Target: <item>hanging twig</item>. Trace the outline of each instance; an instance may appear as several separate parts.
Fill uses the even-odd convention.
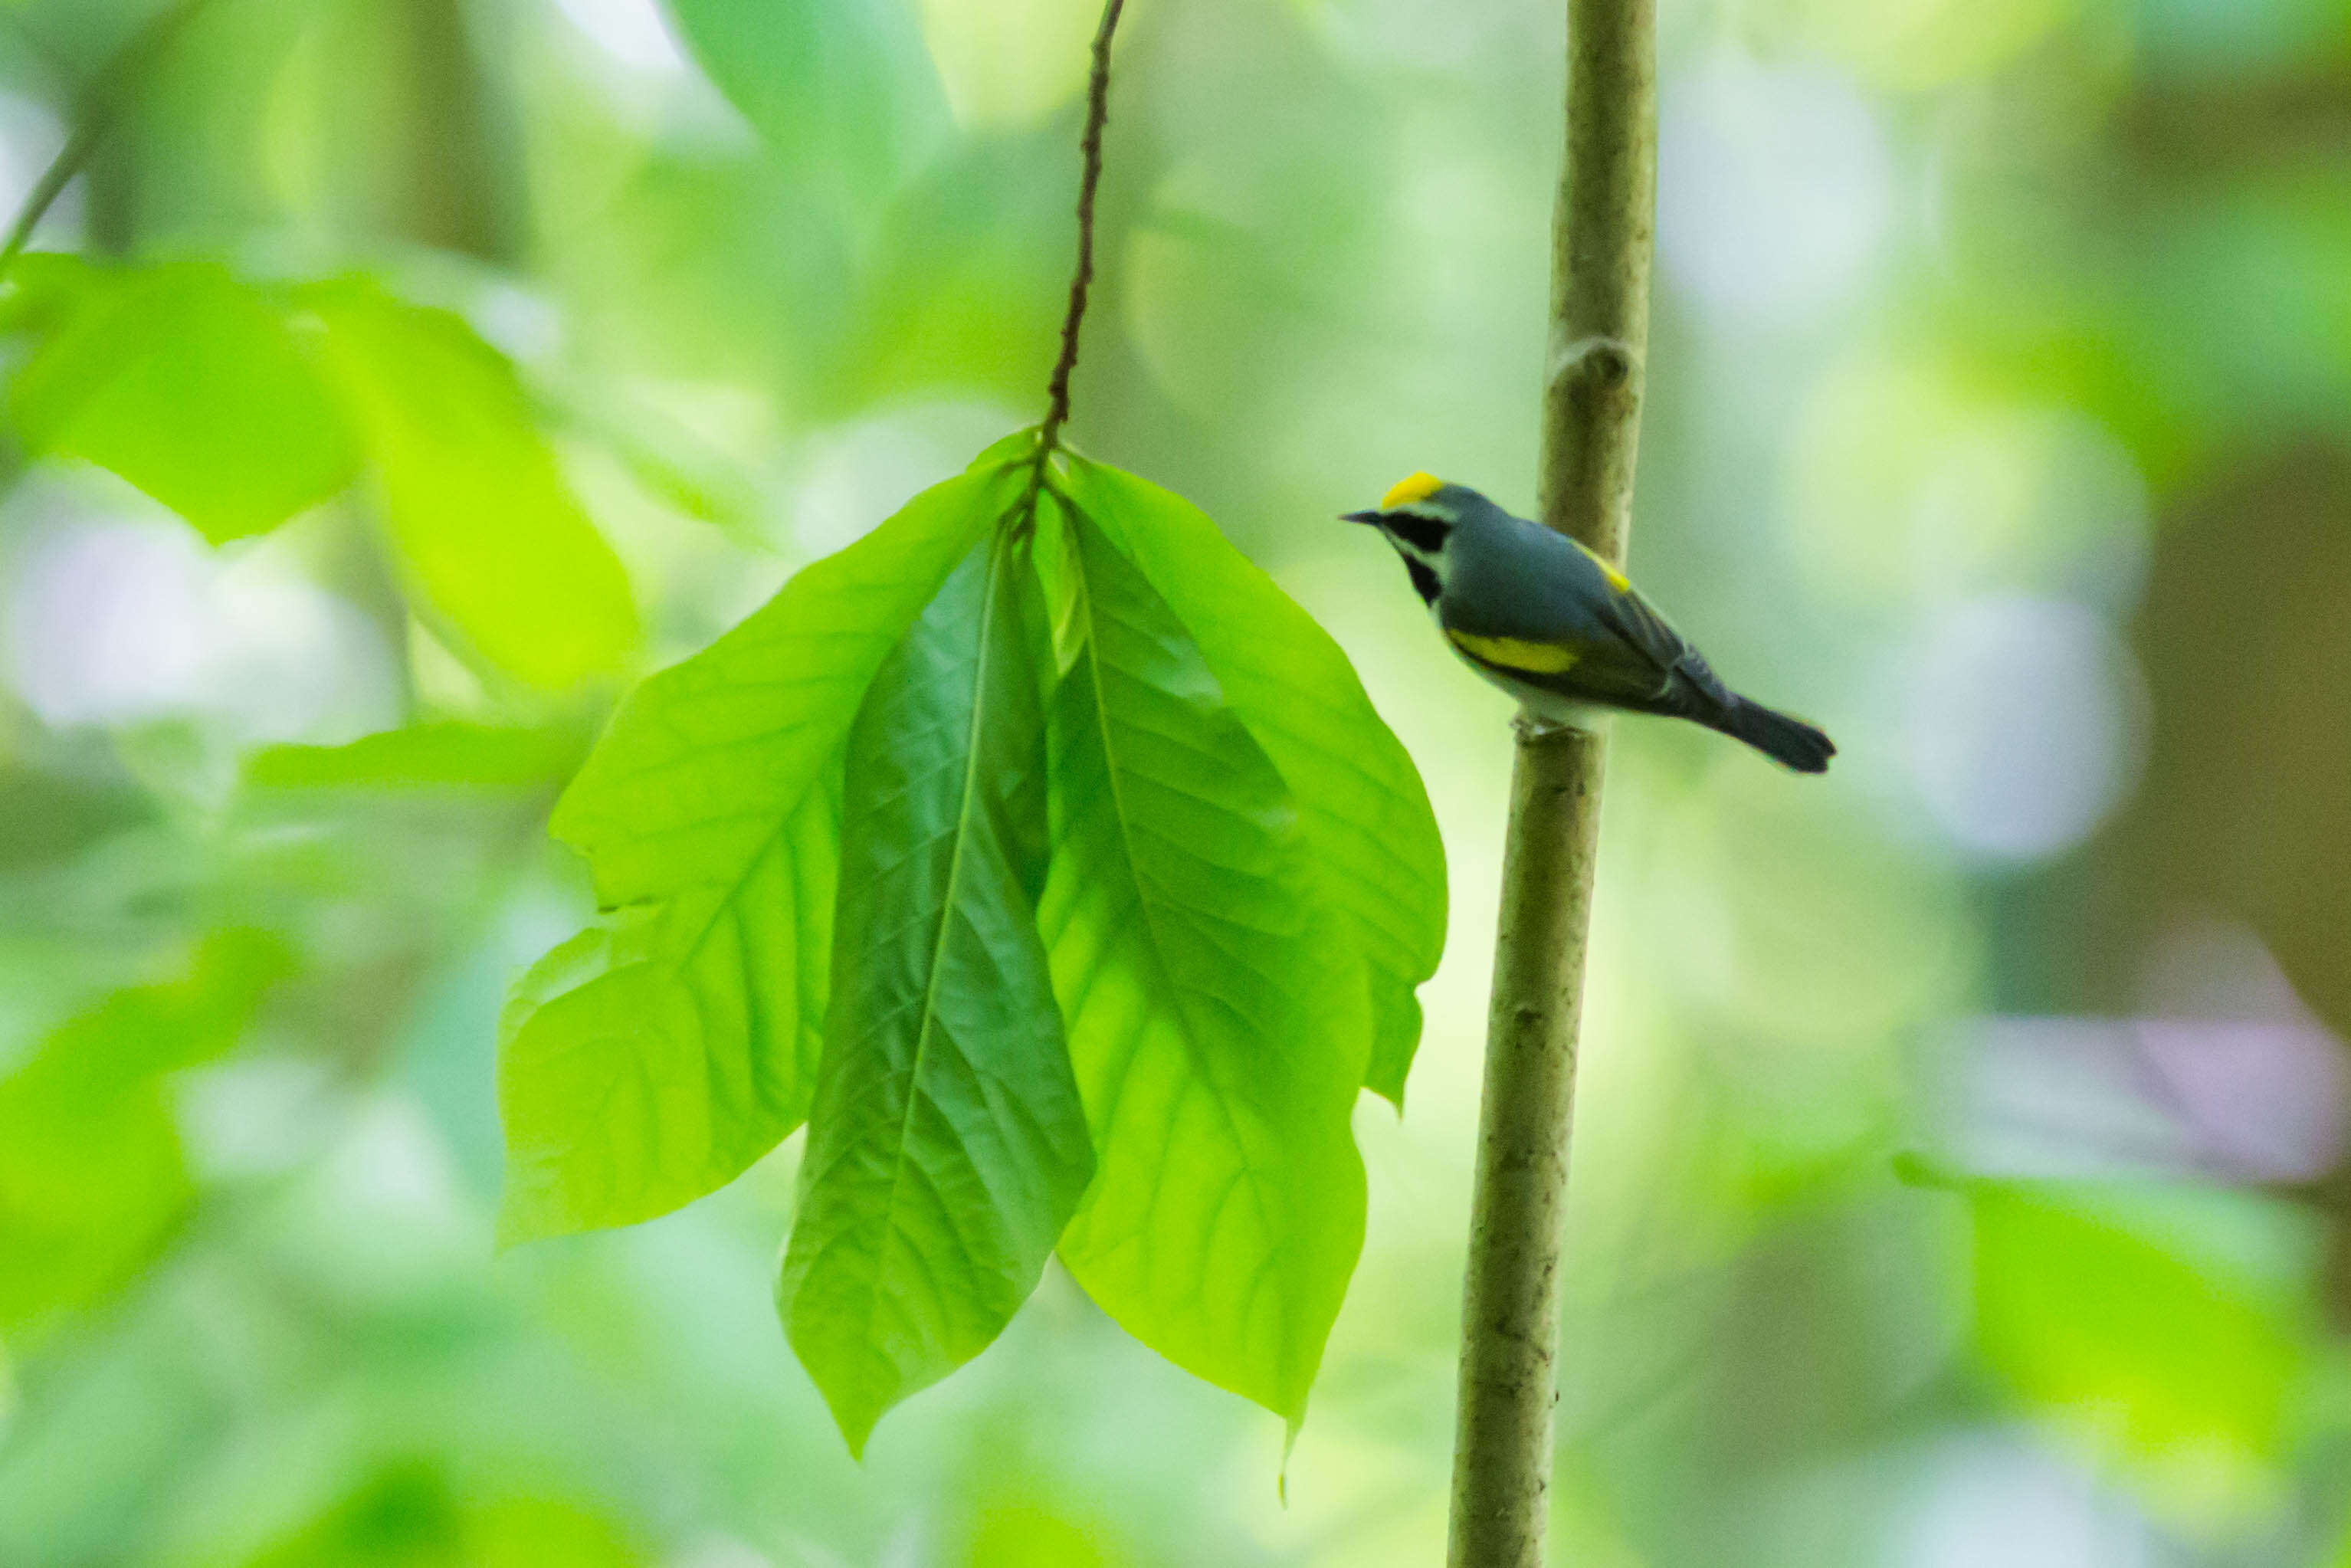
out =
[[[1060,431],[1070,413],[1070,382],[1078,358],[1079,340],[1093,272],[1093,233],[1096,193],[1102,165],[1102,143],[1107,115],[1112,41],[1123,10],[1123,0],[1107,0],[1092,45],[1086,117],[1081,141],[1082,168],[1078,203],[1078,256],[1061,334],[1060,352],[1049,383],[1049,411],[1040,431],[1039,467],[1056,447]]]
[[[1451,1568],[1541,1568],[1552,1459],[1562,1252],[1574,1075],[1606,738],[1601,733],[1541,727],[1521,716],[1505,858],[1465,1296],[1449,1557]],[[1553,284],[1541,466],[1542,520],[1620,561],[1629,518],[1644,373],[1654,201],[1654,0],[1568,0],[1567,139],[1553,232]]]

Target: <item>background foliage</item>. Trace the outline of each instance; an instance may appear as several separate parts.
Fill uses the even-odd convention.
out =
[[[594,0],[214,0],[43,232],[8,286],[0,626],[0,1562],[15,1564],[1426,1563],[1440,1537],[1460,1239],[1507,748],[1503,705],[1440,656],[1391,560],[1331,518],[1421,466],[1527,504],[1556,125],[1557,7],[1434,8],[1394,0],[1138,0],[1123,41],[1103,217],[1107,267],[1077,390],[1079,442],[1191,497],[1339,636],[1423,770],[1447,832],[1456,919],[1403,1117],[1363,1097],[1369,1239],[1278,1505],[1280,1422],[1139,1350],[1058,1270],[987,1355],[893,1416],[855,1468],[776,1327],[769,1290],[799,1144],[655,1224],[497,1252],[493,1039],[509,978],[589,917],[587,868],[543,830],[624,679],[673,664],[1037,409],[1068,268],[1073,134],[1091,5]],[[1625,726],[1612,784],[1576,1171],[1558,1536],[1580,1562],[1612,1564],[2330,1564],[2347,1559],[2343,1181],[2351,683],[2351,219],[2344,204],[2351,18],[2335,0],[1688,0],[1666,5],[1660,294],[1635,571],[1740,681],[1823,719],[1845,749],[1827,781],[1792,780],[1704,736]],[[94,70],[147,5],[16,0],[0,39],[0,184],[28,187]],[[1225,588],[1191,573],[1155,585],[1223,660],[1231,701],[1276,716],[1299,672],[1280,624],[1216,620]]]

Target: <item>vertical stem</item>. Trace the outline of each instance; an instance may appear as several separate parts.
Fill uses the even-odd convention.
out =
[[[1521,716],[1512,786],[1467,1270],[1450,1542],[1450,1568],[1541,1568],[1552,1465],[1560,1269],[1576,1053],[1606,743],[1604,734],[1536,727]],[[1540,475],[1542,521],[1621,561],[1629,519],[1645,366],[1655,186],[1654,0],[1568,0],[1566,146],[1554,217],[1553,279]]]

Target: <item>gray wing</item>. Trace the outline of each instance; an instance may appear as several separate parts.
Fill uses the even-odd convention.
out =
[[[1515,519],[1522,530],[1509,560],[1478,558],[1458,563],[1466,579],[1449,586],[1447,625],[1484,637],[1511,638],[1572,648],[1577,654],[1573,666],[1557,674],[1497,664],[1514,679],[1570,698],[1676,714],[1729,700],[1729,695],[1702,657],[1635,590],[1616,588],[1598,561],[1573,542],[1540,526]]]
[[[1728,705],[1735,699],[1697,649],[1672,628],[1635,589],[1613,592],[1601,612],[1626,644],[1637,650],[1645,664],[1662,673],[1664,682],[1655,695],[1666,711],[1680,713]]]

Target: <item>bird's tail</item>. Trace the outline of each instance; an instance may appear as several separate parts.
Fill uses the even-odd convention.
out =
[[[1804,774],[1823,774],[1837,749],[1827,735],[1814,726],[1742,697],[1733,696],[1726,706],[1699,721],[1758,749],[1790,768]]]

